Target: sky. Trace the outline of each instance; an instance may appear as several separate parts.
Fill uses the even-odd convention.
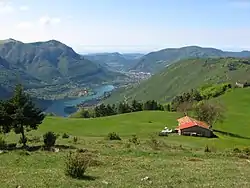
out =
[[[1,25],[0,34],[0,39],[5,39],[12,38],[24,42],[45,41],[53,39],[58,40],[72,47],[75,51],[83,53],[106,52],[148,52],[166,48],[196,45],[206,47],[213,47],[225,50],[239,51],[244,50],[250,50],[250,0],[0,0],[0,21]]]

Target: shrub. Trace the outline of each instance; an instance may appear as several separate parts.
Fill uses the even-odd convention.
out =
[[[129,142],[134,143],[132,144],[139,145],[140,143],[140,142],[137,136],[135,135],[134,134],[130,140],[129,138]]]
[[[160,146],[160,142],[153,136],[152,135],[149,141],[149,143],[152,148],[152,149],[157,150],[158,150]]]
[[[211,152],[211,149],[207,146],[209,145],[206,145],[204,151],[205,152]]]
[[[250,155],[250,148],[244,148],[243,151],[246,155]]]
[[[28,139],[26,136],[22,137],[24,136],[20,136],[19,142],[20,144],[24,144],[25,145],[27,143]]]
[[[241,151],[239,148],[235,148],[234,147],[233,152],[238,153],[242,152]]]
[[[67,139],[65,138],[69,138],[69,135],[65,133],[62,135],[62,138]]]
[[[38,143],[41,141],[39,136],[35,136],[29,139],[28,140],[29,142]]]
[[[3,137],[0,137],[0,150],[5,149],[6,149],[7,145],[7,144]]]
[[[50,131],[46,133],[43,135],[44,143],[44,145],[49,148],[55,145],[56,140],[57,138],[56,134],[54,132],[50,132]]]
[[[121,140],[121,139],[117,133],[113,132],[108,134],[108,139],[111,140]]]
[[[76,144],[78,140],[79,139],[75,136],[73,139],[74,144]]]
[[[66,162],[65,174],[73,178],[77,178],[79,179],[84,177],[84,174],[87,168],[88,168],[91,161],[91,160],[90,156],[86,155],[85,155],[82,153],[77,152],[73,153],[71,151],[67,157]]]
[[[131,147],[131,143],[126,143],[125,146],[126,148],[130,148]]]
[[[14,143],[9,143],[11,144],[7,144],[8,149],[12,149],[17,147],[15,146],[18,144]]]

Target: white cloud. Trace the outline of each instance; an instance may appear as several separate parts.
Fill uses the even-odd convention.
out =
[[[42,25],[52,25],[57,24],[61,22],[61,19],[56,17],[43,16],[45,17],[41,17],[40,20],[39,20]]]
[[[33,25],[31,22],[25,21],[24,22],[20,22],[17,26],[17,28],[22,29],[30,29]]]
[[[19,7],[20,12],[21,11],[25,11],[29,10],[29,7],[27,5],[23,5]]]
[[[10,2],[6,0],[0,0],[0,13],[10,13],[14,11],[14,7],[12,6],[11,2]]]

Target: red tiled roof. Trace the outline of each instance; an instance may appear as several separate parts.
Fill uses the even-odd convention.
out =
[[[207,123],[200,121],[197,120],[189,117],[188,116],[184,116],[186,117],[180,118],[177,120],[179,122],[179,126],[175,129],[183,129],[195,126],[199,126],[204,128],[209,129],[209,127]]]

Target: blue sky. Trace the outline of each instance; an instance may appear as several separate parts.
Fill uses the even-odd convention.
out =
[[[94,52],[111,52],[115,51],[124,52],[147,52],[169,47],[180,47],[190,45],[197,45],[207,47],[214,47],[229,50],[250,50],[250,0],[142,0],[39,0],[0,0],[0,20],[1,24],[4,29],[0,31],[0,39],[13,38],[24,42],[39,41],[44,41],[52,39],[60,40],[68,45],[73,47],[76,51],[85,53]]]

